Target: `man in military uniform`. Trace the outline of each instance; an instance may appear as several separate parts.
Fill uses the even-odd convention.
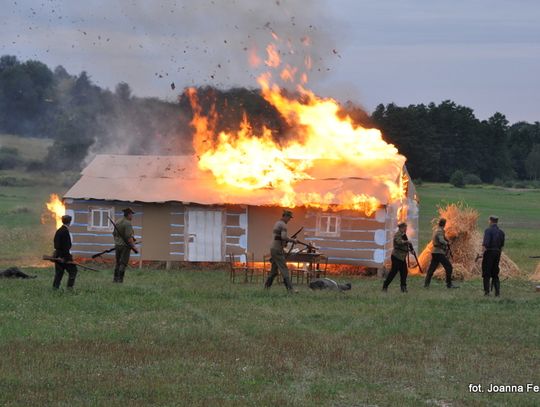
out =
[[[484,292],[486,296],[489,295],[490,289],[490,278],[492,282],[495,292],[495,296],[500,296],[499,264],[502,250],[505,242],[505,234],[498,226],[498,217],[494,216],[489,216],[489,227],[484,231],[483,246],[482,273]]]
[[[113,233],[115,245],[116,263],[114,273],[113,283],[122,283],[124,278],[125,270],[128,265],[131,251],[138,252],[135,248],[135,241],[133,228],[131,223],[134,211],[129,207],[122,210],[124,215],[120,220],[116,222]]]
[[[297,243],[297,239],[292,239],[287,236],[287,224],[293,216],[292,212],[289,210],[284,210],[281,219],[276,222],[273,228],[273,237],[270,250],[271,258],[270,260],[271,264],[271,271],[265,283],[265,288],[270,288],[274,279],[277,275],[278,271],[281,272],[285,286],[289,292],[297,292],[293,287],[289,275],[289,273],[286,262],[284,249],[288,242]]]
[[[453,267],[446,255],[449,249],[449,243],[445,235],[445,231],[446,219],[442,218],[438,221],[438,226],[433,235],[432,240],[432,258],[425,279],[424,287],[428,288],[430,284],[433,274],[439,265],[440,263],[444,267],[446,275],[446,286],[450,289],[459,287],[452,284],[452,275]]]
[[[412,245],[408,240],[406,233],[407,229],[407,225],[404,221],[398,224],[398,229],[393,238],[393,250],[391,254],[391,269],[383,284],[383,292],[387,291],[388,287],[398,272],[400,273],[400,286],[403,293],[407,293],[407,277],[408,271],[406,262],[406,258]]]
[[[70,250],[72,246],[72,243],[68,227],[72,221],[72,217],[68,215],[64,215],[61,219],[63,224],[56,232],[54,238],[54,249],[55,249],[53,257],[61,259],[63,261],[55,261],[55,276],[53,282],[53,289],[59,289],[64,272],[67,271],[68,275],[67,288],[72,289],[74,285],[77,273],[77,268],[75,264],[70,264],[73,260]]]

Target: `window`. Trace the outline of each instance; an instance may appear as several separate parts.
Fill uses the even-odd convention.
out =
[[[317,219],[316,232],[316,236],[320,236],[337,237],[340,235],[340,218],[338,215],[322,214],[318,214]]]
[[[89,207],[89,213],[88,230],[99,231],[107,231],[112,232],[113,228],[111,222],[109,221],[109,217],[112,217],[113,213],[114,213],[113,208]]]

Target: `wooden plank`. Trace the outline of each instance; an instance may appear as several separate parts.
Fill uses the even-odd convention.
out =
[[[225,230],[225,236],[228,237],[238,237],[242,235],[246,234],[246,233],[245,229],[238,227],[226,227]]]
[[[358,250],[370,249],[371,250],[378,249],[382,249],[384,245],[379,245],[372,241],[367,242],[363,243],[346,241],[338,241],[328,239],[330,240],[316,241],[312,241],[315,246],[320,248],[324,252],[331,250],[339,250],[343,251]]]

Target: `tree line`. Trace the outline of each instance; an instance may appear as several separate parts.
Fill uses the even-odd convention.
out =
[[[191,107],[187,96],[182,93],[174,103],[154,98],[133,97],[129,84],[123,82],[118,84],[113,91],[96,86],[85,71],[77,75],[70,74],[61,66],[51,69],[39,61],[19,61],[15,56],[5,55],[0,58],[0,132],[24,136],[52,138],[54,142],[43,162],[26,163],[29,169],[77,170],[84,166],[86,157],[98,152],[137,154],[183,154],[191,152]],[[349,115],[356,123],[381,129],[386,140],[395,145],[407,159],[407,166],[413,178],[428,181],[447,182],[457,174],[479,182],[498,182],[508,180],[540,180],[540,122],[521,122],[510,124],[504,115],[498,112],[485,121],[476,118],[472,109],[448,100],[438,104],[399,106],[392,103],[378,105],[371,115],[349,102],[343,105],[343,113]],[[210,87],[200,87],[198,91],[203,109],[208,111],[213,103],[222,117],[219,130],[235,130],[245,111],[255,127],[271,128],[276,138],[287,136],[287,124],[275,109],[264,100],[258,90],[241,88],[222,90]],[[0,169],[22,164],[16,159],[16,152],[0,147]]]

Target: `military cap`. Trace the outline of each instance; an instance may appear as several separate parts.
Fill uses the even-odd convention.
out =
[[[496,221],[497,223],[499,218],[497,216],[493,215],[491,215],[490,217],[489,215],[489,220],[496,223]]]
[[[132,214],[136,213],[131,209],[133,208],[128,207],[123,209],[122,210],[123,213],[125,217],[126,216],[131,213]]]
[[[284,217],[285,216],[291,217],[292,219],[293,215],[292,211],[288,210],[283,210],[282,216]]]
[[[63,215],[61,218],[63,224],[70,224],[72,220],[72,217],[69,215]]]
[[[400,222],[399,224],[398,222],[398,227],[408,226],[407,225],[407,223],[405,222]]]

